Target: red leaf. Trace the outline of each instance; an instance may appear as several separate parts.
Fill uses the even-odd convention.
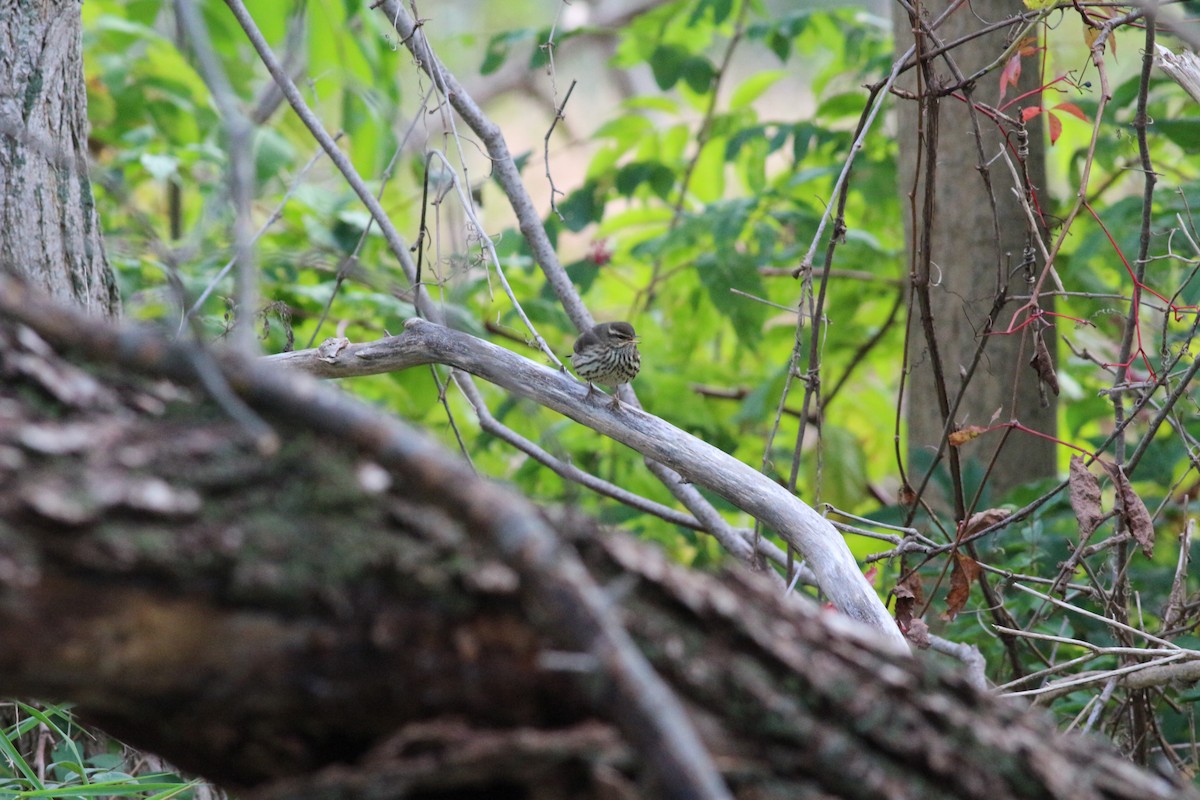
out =
[[[1079,107],[1072,103],[1068,102],[1064,102],[1058,104],[1053,107],[1053,110],[1062,111],[1076,117],[1081,120],[1086,122],[1088,119],[1084,112]]]
[[[1057,140],[1060,136],[1062,131],[1062,124],[1060,119],[1053,113],[1047,113],[1047,119],[1049,131],[1049,137],[1051,145],[1055,144]]]
[[[1042,112],[1043,108],[1040,106],[1023,107],[1021,110],[1021,116],[1022,122],[1027,122]]]
[[[1098,479],[1087,468],[1082,457],[1075,454],[1070,460],[1069,475],[1069,500],[1079,525],[1081,541],[1085,540],[1091,535],[1104,519],[1101,503],[1101,497]]]
[[[1000,92],[999,96],[1001,100],[1005,97],[1008,86],[1016,86],[1021,74],[1021,53],[1019,50],[1012,55],[1002,71],[1000,77]]]
[[[1038,45],[1038,36],[1027,36],[1021,40],[1018,52],[1023,56],[1030,56],[1040,52],[1043,48]]]

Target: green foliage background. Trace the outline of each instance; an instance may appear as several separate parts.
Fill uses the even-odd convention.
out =
[[[599,120],[580,146],[564,135],[550,144],[588,162],[581,182],[567,187],[546,223],[587,302],[599,319],[628,318],[638,326],[647,368],[636,384],[646,408],[751,463],[759,463],[793,345],[799,284],[789,278],[760,275],[760,268],[792,269],[807,248],[847,149],[863,102],[859,84],[878,78],[891,61],[886,21],[855,11],[802,10],[774,18],[762,8],[720,3],[665,3],[618,31],[614,70],[650,69],[657,90],[581,116]],[[106,233],[132,317],[178,321],[168,276],[175,275],[194,299],[229,258],[220,125],[204,84],[163,24],[160,3],[96,2],[85,6],[92,114]],[[268,350],[285,347],[289,320],[296,347],[308,345],[343,264],[364,232],[368,214],[323,160],[303,174],[315,145],[286,107],[257,130],[258,210],[265,220],[287,195],[287,204],[260,242],[265,298],[276,304],[262,321]],[[411,81],[411,61],[372,13],[354,3],[307,3],[301,36],[308,59],[306,95],[373,187],[403,139],[426,86]],[[888,319],[904,271],[894,176],[894,138],[878,135],[858,158],[849,213],[855,220],[837,266],[881,281],[834,281],[829,292],[830,323],[820,332],[830,375],[839,375],[851,354]],[[827,442],[819,496],[851,510],[872,508],[864,482],[888,478],[894,410],[894,382],[902,331],[896,327],[857,369],[853,397],[829,408],[823,432]],[[493,400],[501,421],[580,465],[663,502],[672,500],[631,454],[532,405],[495,396]],[[372,230],[360,251],[361,269],[339,289],[318,342],[345,320],[347,337],[359,342],[399,329],[412,307],[401,298],[402,277]],[[530,27],[512,30],[509,13],[488,22],[484,3],[477,30],[448,35],[431,20],[426,30],[451,68],[488,73],[515,59],[540,69],[554,4],[530,4]],[[456,324],[482,336],[489,322],[525,339],[513,310],[494,291],[477,243],[446,225],[436,270]],[[490,210],[498,196],[477,163],[468,161],[507,275],[529,315],[559,353],[566,354],[576,333],[552,297],[510,219]],[[354,390],[444,433],[449,428],[429,373],[417,372],[352,382]],[[479,470],[512,480],[535,497],[559,501],[576,490],[546,471],[520,462],[499,442],[468,436]],[[401,231],[416,239],[424,164],[418,145],[400,153],[381,199]],[[211,33],[248,107],[268,79],[218,2],[206,6]],[[685,559],[707,551],[679,544],[679,532],[587,496],[580,498],[592,511],[666,541]],[[202,309],[206,331],[219,337],[230,322],[230,277]],[[722,76],[716,101],[721,52],[740,25],[740,48],[765,65]],[[290,22],[272,3],[249,4],[270,40],[282,51]],[[786,476],[796,425],[785,418],[770,468]],[[521,154],[528,182],[544,181],[540,151]],[[695,384],[740,390],[741,399],[708,399],[692,390]],[[171,240],[170,186],[178,186],[181,240]],[[451,395],[450,405],[459,424],[473,425],[467,406]],[[567,116],[597,88],[581,82]],[[780,309],[733,292],[732,288],[785,307]],[[572,36],[558,36],[560,53],[572,47]],[[819,98],[815,116],[801,110]]]
[[[640,331],[646,367],[636,386],[646,408],[753,465],[761,463],[796,334],[794,309],[804,300],[800,282],[763,272],[793,269],[806,251],[847,153],[870,84],[886,75],[892,60],[889,23],[859,8],[782,10],[755,2],[683,0],[661,4],[617,30],[612,70],[650,70],[654,90],[596,109],[597,73],[545,73],[555,3],[528,3],[512,14],[485,3],[448,6],[423,26],[438,52],[462,78],[521,62],[561,94],[570,77],[581,80],[566,115],[597,122],[574,143],[566,133],[551,139],[551,153],[588,161],[581,180],[568,186],[545,222],[596,317],[630,319]],[[177,276],[190,299],[199,295],[230,257],[221,132],[214,105],[161,1],[90,0],[84,7],[93,133],[105,230],[131,316],[179,324],[168,276]],[[824,408],[820,434],[805,442],[800,488],[806,500],[895,521],[897,396],[903,341],[903,310],[863,358],[859,348],[888,324],[907,272],[895,171],[896,135],[885,126],[867,138],[849,185],[846,243],[838,249],[820,336],[825,391],[848,374],[845,388]],[[336,292],[338,274],[366,231],[368,215],[324,159],[305,169],[317,148],[285,105],[256,130],[259,221],[279,213],[258,244],[267,310],[258,309],[268,351],[330,337],[340,321],[354,342],[398,331],[411,312],[400,273],[373,228],[365,236],[357,267]],[[349,0],[285,4],[260,0],[248,5],[275,48],[303,51],[306,97],[375,190],[395,157],[381,200],[401,231],[416,239],[427,145],[457,164],[459,152],[418,109],[427,88],[379,14]],[[720,557],[710,542],[582,491],[485,435],[476,435],[470,409],[452,391],[447,402],[479,471],[512,481],[535,499],[572,503],[662,542],[686,562]],[[537,358],[507,301],[496,290],[479,246],[446,213],[433,226],[438,248],[432,267],[455,324],[481,336],[499,328],[499,341]],[[666,504],[672,500],[633,453],[528,402],[490,394],[491,405],[500,421],[587,470]],[[1092,202],[1126,254],[1135,253],[1140,184],[1124,169],[1137,149],[1127,130],[1137,91],[1135,44],[1125,43],[1128,76],[1118,86],[1093,167],[1106,191]],[[468,174],[516,295],[557,352],[567,354],[575,334],[541,276],[480,160],[468,153]],[[1159,190],[1156,230],[1167,232],[1195,192],[1195,167],[1182,158],[1195,132],[1180,115],[1189,108],[1173,84],[1156,80],[1150,113],[1168,124],[1154,141],[1157,163],[1172,165],[1172,187]],[[1088,449],[1098,444],[1112,426],[1106,372],[1063,352],[1063,440]],[[1099,225],[1079,225],[1058,265],[1068,289],[1127,296],[1130,278]],[[352,390],[453,439],[437,387],[426,370],[346,382]],[[270,80],[221,2],[203,5],[213,40],[248,109]],[[1114,351],[1125,306],[1117,297],[1062,301],[1060,332],[1083,347]],[[1137,476],[1152,508],[1193,467],[1179,441],[1163,434]],[[1077,180],[1090,126],[1065,116],[1065,134],[1050,151],[1055,186],[1063,192]],[[210,336],[223,335],[234,312],[229,277],[203,307],[201,320]],[[1200,289],[1187,281],[1190,263],[1156,264],[1155,283],[1190,304]],[[788,475],[798,423],[785,415],[766,466],[780,480]],[[1151,362],[1189,336],[1190,322],[1170,323],[1158,338],[1159,319],[1144,325]],[[1083,64],[1087,52],[1073,29],[1051,39],[1051,64]],[[1031,528],[1069,537],[1074,525],[1062,502],[1044,512]],[[546,183],[540,145],[518,155],[530,187]],[[1096,110],[1094,92],[1082,87],[1067,97],[1089,115]],[[555,35],[561,65],[578,32]],[[177,192],[180,239],[171,238],[171,192]],[[703,395],[695,386],[739,391],[737,400]],[[879,543],[851,537],[860,556],[881,548]],[[734,67],[722,72],[722,57],[736,38]],[[330,316],[319,332],[316,324],[332,296]],[[750,521],[718,502],[739,525]],[[1069,196],[1042,200],[1065,209]]]
[[[867,97],[862,85],[883,79],[892,65],[889,22],[864,9],[717,0],[667,1],[613,31],[555,31],[554,62],[546,45],[559,5],[529,2],[440,4],[421,30],[462,80],[523,64],[561,100],[571,78],[581,81],[550,144],[557,187],[565,193],[544,220],[588,305],[599,319],[630,319],[641,333],[644,369],[635,386],[646,409],[786,481],[799,425],[788,414],[765,452],[797,334],[795,309],[804,305],[803,284],[781,274],[799,265],[828,202]],[[216,108],[163,0],[89,0],[83,6],[94,176],[108,246],[130,317],[180,326],[176,281],[191,302],[230,259],[225,147]],[[441,131],[441,113],[421,104],[429,89],[379,14],[352,0],[246,3],[275,48],[304,55],[302,91],[411,242],[419,225],[426,148],[437,148],[466,173],[515,294],[555,351],[565,356],[576,333],[549,291],[469,136],[461,151]],[[837,249],[819,336],[825,392],[846,379],[803,444],[800,486],[802,497],[886,522],[899,522],[897,453],[904,452],[897,402],[904,336],[903,284],[908,274],[895,166],[897,133],[886,123],[869,135],[855,165],[846,206],[846,242]],[[273,219],[258,243],[265,308],[235,309],[228,277],[199,309],[205,335],[220,338],[236,313],[255,313],[268,351],[309,346],[341,330],[355,342],[399,331],[411,313],[403,278],[359,202],[316,150],[313,140],[285,104],[255,128],[256,224]],[[662,544],[682,561],[704,567],[722,558],[711,540],[585,492],[479,431],[468,405],[451,390],[444,403],[428,369],[345,382],[351,391],[442,434],[456,448],[447,412],[463,431],[467,454],[482,473],[510,481],[536,500],[574,504]],[[429,215],[434,238],[429,269],[456,325],[537,358],[473,236],[454,211],[452,194]],[[1108,362],[1114,358],[1132,281],[1100,224],[1083,219],[1056,263],[1066,288],[1093,296],[1060,298],[1057,333]],[[1120,34],[1121,73],[1092,167],[1093,207],[1128,259],[1136,253],[1141,201],[1130,122],[1137,93],[1138,33]],[[1133,478],[1162,531],[1154,561],[1134,559],[1141,611],[1149,618],[1162,607],[1174,567],[1172,541],[1193,509],[1179,491],[1196,481],[1196,462],[1185,440],[1164,427]],[[486,390],[495,417],[553,453],[636,493],[670,504],[672,499],[632,452],[531,403]],[[1154,253],[1165,253],[1170,233],[1189,224],[1197,190],[1195,107],[1170,83],[1156,78],[1150,96],[1155,163],[1165,172],[1153,210]],[[981,559],[1018,572],[1051,576],[1078,530],[1062,496],[1026,522],[982,543]],[[1060,353],[1063,441],[1090,451],[1113,429],[1108,372],[1066,350]],[[213,42],[246,109],[259,107],[270,80],[222,2],[202,4]],[[608,70],[649,73],[652,88],[605,106],[600,65],[569,71],[571,47],[591,33],[616,38]],[[1075,85],[1055,88],[1093,120],[1097,105],[1079,32],[1064,24],[1049,35],[1049,74],[1070,74]],[[1064,114],[1064,136],[1048,151],[1053,184],[1042,205],[1062,214],[1079,179],[1091,126]],[[1141,320],[1147,367],[1189,345],[1195,313],[1177,318],[1148,310]],[[1182,307],[1200,300],[1192,261],[1173,259],[1153,263],[1149,281]],[[979,598],[942,634],[978,644],[992,665],[1004,660],[997,639],[980,633]],[[553,116],[549,107],[520,162],[529,186],[545,186],[541,139]],[[1053,632],[1103,643],[1107,631],[1070,617]],[[1050,487],[1032,486],[986,503],[1020,506]],[[1200,435],[1190,396],[1176,428]],[[867,556],[887,545],[851,535],[856,555]],[[882,563],[877,585],[886,593],[897,578],[894,564]],[[499,101],[497,121],[517,125],[523,112]],[[1010,611],[1019,618],[1037,603],[1012,592]],[[1069,716],[1088,699],[1082,692],[1057,706]],[[729,519],[744,527],[753,521],[714,498]],[[937,561],[924,571],[931,589],[943,565]],[[815,330],[808,321],[799,333],[802,353]],[[1167,724],[1179,732],[1191,717],[1185,712]]]

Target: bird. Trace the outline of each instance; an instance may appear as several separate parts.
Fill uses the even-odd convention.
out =
[[[579,377],[588,382],[588,398],[595,392],[595,382],[613,387],[613,396],[610,408],[616,410],[621,407],[617,395],[620,384],[629,383],[639,372],[641,361],[637,345],[639,340],[632,325],[623,321],[599,323],[575,339],[571,358],[575,371]]]

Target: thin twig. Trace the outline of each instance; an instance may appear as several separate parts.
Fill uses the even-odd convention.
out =
[[[554,183],[550,167],[549,142],[559,120],[564,119],[563,113],[577,82],[573,79],[561,103],[557,109],[553,120],[544,137],[544,154],[545,174],[549,184],[551,211],[558,216],[560,220],[566,221],[557,206],[556,198],[563,193],[557,189]]]
[[[238,307],[234,322],[233,338],[234,344],[248,354],[258,353],[258,344],[254,329],[254,320],[258,305],[258,277],[250,219],[254,190],[254,171],[251,123],[241,109],[239,101],[215,52],[204,21],[193,0],[175,0],[175,11],[182,21],[195,52],[205,81],[220,112],[225,134],[229,164],[229,187],[234,211],[233,234],[235,259],[238,265],[236,294]]]

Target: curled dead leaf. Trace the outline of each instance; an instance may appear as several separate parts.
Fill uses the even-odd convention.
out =
[[[1103,459],[1098,460],[1114,483],[1120,503],[1119,514],[1147,557],[1152,557],[1155,534],[1152,519],[1144,503],[1133,489],[1121,466]]]
[[[956,447],[960,446],[970,441],[988,431],[986,427],[973,425],[964,427],[949,434],[948,439],[949,444]]]
[[[1079,525],[1081,541],[1085,541],[1103,521],[1104,515],[1101,505],[1101,494],[1098,480],[1087,468],[1082,457],[1075,454],[1070,460],[1069,475],[1069,500]]]
[[[1010,516],[1010,512],[1002,508],[992,508],[974,513],[961,528],[960,538],[967,537],[998,523]]]
[[[914,619],[914,608],[923,602],[923,594],[918,576],[913,574],[895,585],[892,593],[896,599],[895,619],[901,630],[906,631]]]
[[[965,605],[969,598],[971,583],[981,574],[981,569],[978,563],[970,557],[962,553],[955,553],[953,566],[950,578],[950,589],[947,596],[947,609],[942,615],[943,619],[948,621],[953,620]]]
[[[913,619],[907,628],[902,628],[902,632],[911,644],[919,649],[928,649],[932,644],[930,639],[929,628],[923,619]]]
[[[1030,366],[1034,368],[1042,384],[1051,390],[1056,397],[1060,394],[1060,388],[1051,355],[1042,334],[1039,332],[1035,334],[1034,354],[1030,360]]]

